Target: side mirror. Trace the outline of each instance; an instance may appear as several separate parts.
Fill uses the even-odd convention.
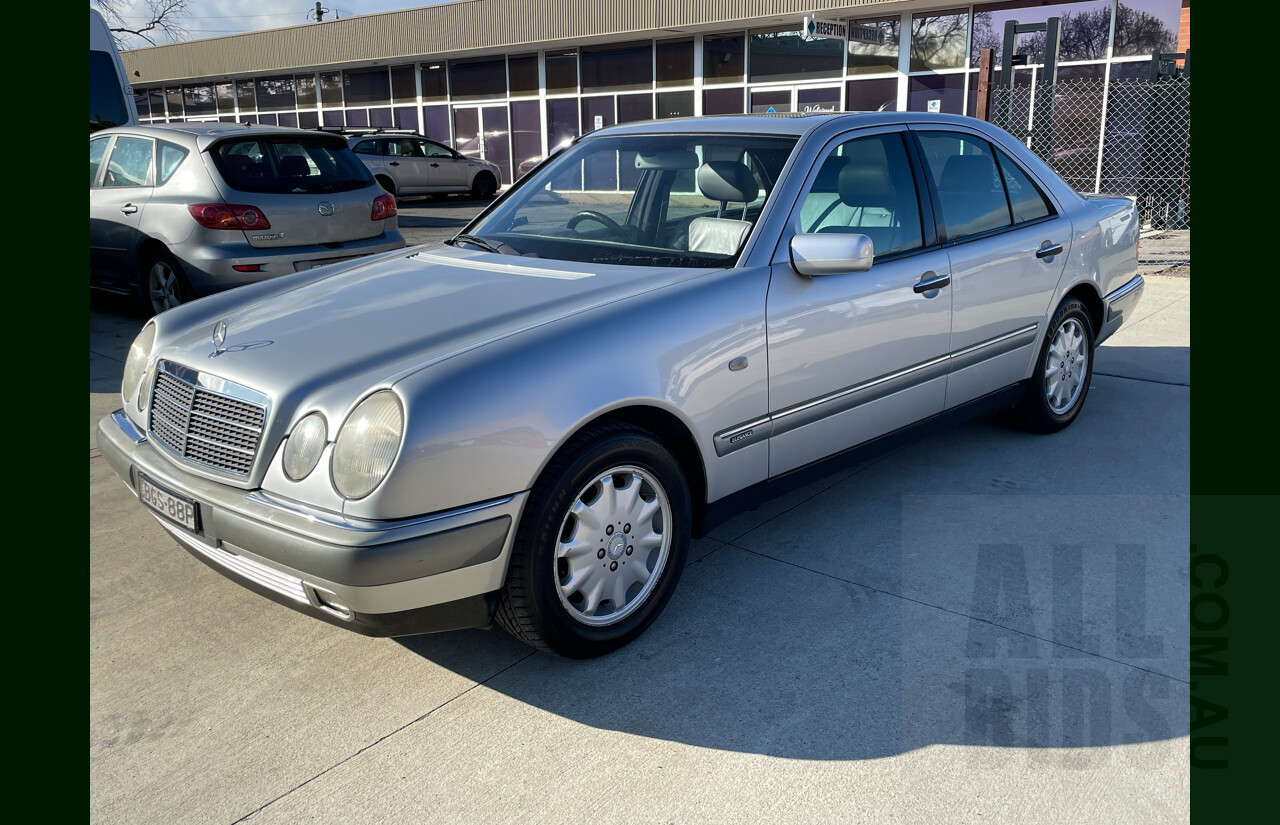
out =
[[[860,234],[825,233],[816,234],[798,234],[792,237],[790,244],[791,265],[798,274],[808,277],[866,271],[871,268],[874,257],[873,241],[867,236]]]

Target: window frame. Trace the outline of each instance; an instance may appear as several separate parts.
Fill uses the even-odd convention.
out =
[[[104,159],[102,170],[100,170],[98,186],[93,188],[106,189],[138,189],[154,187],[154,175],[156,156],[156,139],[146,136],[125,134],[115,136]],[[122,138],[142,141],[151,144],[150,156],[145,174],[142,182],[125,186],[113,186],[109,187],[105,185],[105,177],[110,168],[111,161]]]

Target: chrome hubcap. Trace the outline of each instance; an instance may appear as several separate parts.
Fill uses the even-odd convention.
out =
[[[163,261],[158,261],[152,265],[149,274],[149,295],[153,311],[159,313],[179,305],[181,301],[177,275],[173,268]]]
[[[1058,415],[1064,414],[1071,409],[1080,397],[1088,370],[1088,353],[1086,347],[1086,338],[1082,325],[1075,319],[1068,319],[1056,331],[1050,345],[1044,367],[1044,389],[1047,402],[1051,410]]]
[[[670,553],[671,508],[663,488],[651,474],[634,466],[619,466],[600,474],[579,492],[561,526],[554,561],[558,597],[572,618],[588,626],[608,626],[629,617],[648,599],[661,575]]]

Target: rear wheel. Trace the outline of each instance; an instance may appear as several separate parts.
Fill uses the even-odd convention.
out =
[[[492,198],[496,191],[497,185],[496,181],[492,175],[488,173],[481,173],[476,176],[472,186],[472,195],[478,198],[487,199]]]
[[[503,627],[529,645],[573,658],[592,658],[619,648],[639,636],[658,617],[678,583],[689,545],[691,504],[687,484],[679,464],[657,440],[643,430],[611,423],[595,426],[576,436],[555,458],[533,488],[523,514],[496,617]]]
[[[1024,430],[1040,433],[1051,433],[1059,431],[1070,425],[1083,407],[1091,383],[1094,348],[1094,334],[1089,314],[1083,303],[1073,297],[1061,304],[1051,319],[1032,379],[1022,400],[1009,414],[1010,422]]]
[[[153,314],[158,314],[191,300],[192,296],[179,264],[167,250],[160,249],[150,254],[144,264],[142,272],[142,296]]]

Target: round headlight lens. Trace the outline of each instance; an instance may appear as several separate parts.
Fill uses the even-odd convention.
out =
[[[369,396],[357,406],[343,425],[337,437],[333,452],[331,470],[335,489],[347,499],[357,499],[365,497],[377,487],[389,471],[398,453],[403,433],[404,419],[403,411],[398,397],[392,391],[381,391]]]
[[[122,395],[126,402],[132,400],[140,385],[155,339],[156,329],[154,324],[148,323],[136,338],[131,346],[126,360],[122,385]]]
[[[318,413],[312,413],[300,421],[294,428],[286,442],[283,455],[283,469],[289,480],[300,481],[308,476],[314,469],[320,459],[327,441],[327,430],[324,417]]]

